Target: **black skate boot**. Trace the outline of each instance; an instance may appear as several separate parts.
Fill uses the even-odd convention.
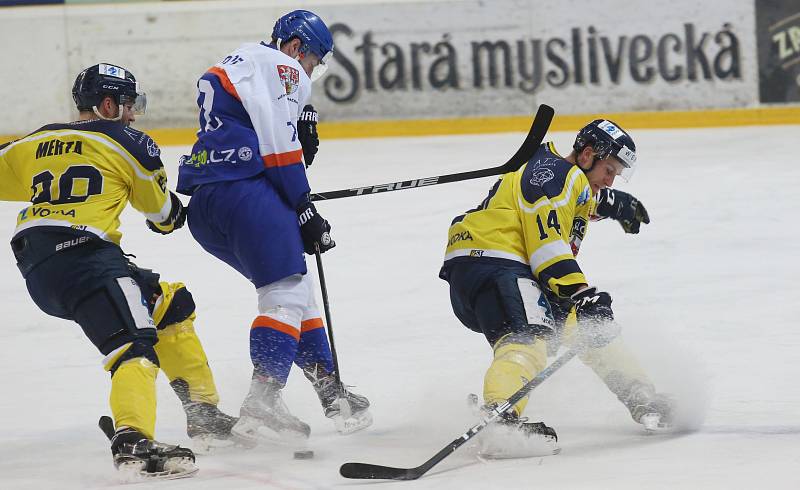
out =
[[[368,427],[374,422],[369,411],[370,403],[366,397],[352,392],[337,383],[335,376],[331,373],[326,373],[321,366],[315,365],[314,367],[304,370],[304,374],[311,382],[320,400],[325,416],[333,420],[338,432],[343,435],[352,433]]]
[[[527,418],[517,416],[513,410],[504,413],[486,427],[479,436],[478,453],[482,457],[492,459],[502,459],[536,457],[558,454],[560,450],[557,443],[558,439],[555,430],[542,422],[528,422]],[[491,405],[482,409],[485,414],[491,414],[495,407]]]
[[[648,432],[670,429],[674,421],[674,401],[667,395],[656,393],[652,385],[634,381],[626,392],[620,394],[619,398],[628,409],[634,421],[643,425]]]
[[[233,443],[231,439],[231,430],[238,418],[230,416],[219,410],[217,406],[207,402],[194,402],[190,400],[188,383],[182,379],[175,379],[170,384],[182,403],[187,419],[187,435],[192,439],[195,451],[206,453],[211,451],[215,448],[231,446]]]
[[[282,399],[280,391],[282,387],[277,381],[267,376],[262,376],[254,373],[250,390],[240,410],[240,417],[231,430],[232,435],[235,441],[247,447],[254,447],[262,439],[275,440],[259,430],[262,426],[267,428],[285,442],[307,439],[310,434],[310,426],[291,414]]]
[[[146,478],[167,479],[183,478],[193,476],[198,470],[193,452],[189,449],[174,445],[164,444],[147,438],[139,432],[131,428],[124,427],[117,430],[111,438],[111,448],[114,464],[118,471],[122,473],[126,480],[134,480]]]

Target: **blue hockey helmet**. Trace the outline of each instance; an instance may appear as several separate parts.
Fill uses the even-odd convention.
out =
[[[307,10],[296,10],[284,15],[277,20],[273,28],[272,37],[280,48],[281,43],[286,42],[295,37],[300,39],[301,43],[300,52],[303,56],[309,53],[313,53],[319,58],[320,62],[313,72],[311,77],[312,81],[318,79],[325,71],[332,56],[334,46],[332,36],[328,28],[319,16]]]
[[[105,63],[101,63],[85,69],[77,76],[72,89],[72,95],[79,111],[97,111],[96,107],[100,104],[105,97],[112,97],[115,102],[121,106],[127,103],[133,103],[133,112],[139,115],[144,114],[146,107],[146,96],[140,89],[139,85],[132,73],[125,69],[115,65]]]
[[[628,181],[633,173],[637,160],[635,143],[628,133],[613,121],[602,119],[598,119],[593,121],[580,130],[573,146],[574,150],[579,153],[587,146],[593,147],[596,158],[600,160],[613,157],[622,164],[624,168],[620,175],[624,180]]]

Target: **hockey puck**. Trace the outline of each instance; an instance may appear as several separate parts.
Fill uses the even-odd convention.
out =
[[[293,455],[294,459],[312,459],[314,456],[314,451],[310,450],[304,450],[300,451],[295,451]]]

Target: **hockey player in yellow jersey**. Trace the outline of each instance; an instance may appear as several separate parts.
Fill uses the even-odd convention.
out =
[[[188,476],[197,471],[191,450],[154,441],[156,402],[155,381],[159,367],[166,373],[186,412],[189,437],[226,439],[236,419],[217,410],[219,398],[205,354],[194,329],[195,307],[191,294],[182,283],[163,282],[157,273],[133,265],[120,247],[119,216],[128,203],[145,215],[147,227],[164,235],[184,225],[186,212],[177,195],[167,190],[166,175],[156,143],[147,135],[129,126],[137,113],[143,113],[147,101],[132,73],[118,66],[100,63],[80,72],[73,87],[73,97],[80,112],[79,121],[46,125],[25,137],[0,147],[0,200],[30,201],[30,205],[20,211],[11,245],[32,299],[44,313],[77,322],[87,337],[105,357],[103,367],[111,373],[110,403],[114,427],[104,427],[110,438],[115,467],[138,476],[168,478]]]
[[[617,176],[629,177],[636,164],[636,148],[630,135],[613,122],[601,119],[591,122],[578,133],[571,154],[562,158],[551,143],[543,144],[528,163],[515,172],[503,175],[492,187],[487,197],[475,208],[454,219],[449,230],[446,254],[440,277],[449,282],[452,307],[459,320],[470,329],[484,335],[495,353],[484,379],[484,400],[487,408],[501,404],[546,367],[548,352],[554,353],[562,343],[581,348],[581,361],[590,366],[629,409],[634,420],[651,429],[669,424],[672,411],[669,399],[659,394],[617,334],[609,294],[593,287],[575,260],[591,218],[610,217],[620,222],[627,233],[638,233],[641,224],[650,222],[644,206],[630,194],[609,189]],[[551,454],[557,451],[556,431],[542,423],[528,423],[521,417],[528,400],[524,397],[492,429],[502,437],[484,436],[481,451],[492,458]]]

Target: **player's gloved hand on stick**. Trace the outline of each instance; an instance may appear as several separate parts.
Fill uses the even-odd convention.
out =
[[[599,292],[596,287],[588,287],[570,296],[575,305],[575,310],[578,323],[578,339],[580,343],[590,348],[598,348],[606,345],[619,335],[620,327],[615,323],[611,306],[612,300],[608,292]]]
[[[597,199],[598,203],[596,211],[597,216],[605,218],[611,218],[619,222],[626,233],[631,233],[635,234],[639,233],[641,223],[649,224],[650,220],[647,211],[641,202],[632,195],[621,191],[608,188],[604,188],[599,191]]]
[[[302,146],[305,165],[307,168],[311,165],[318,150],[319,140],[317,130],[318,114],[312,105],[307,104],[299,115],[297,124],[298,138]]]
[[[155,223],[146,219],[146,223],[149,229],[160,234],[168,234],[180,228],[185,224],[187,213],[186,209],[176,194],[170,191],[170,196],[172,207],[169,217],[164,221],[160,223]]]
[[[297,210],[299,224],[305,253],[311,255],[315,254],[315,244],[318,244],[320,253],[324,253],[336,246],[330,235],[331,226],[327,221],[319,215],[313,203],[309,200],[299,206]]]

